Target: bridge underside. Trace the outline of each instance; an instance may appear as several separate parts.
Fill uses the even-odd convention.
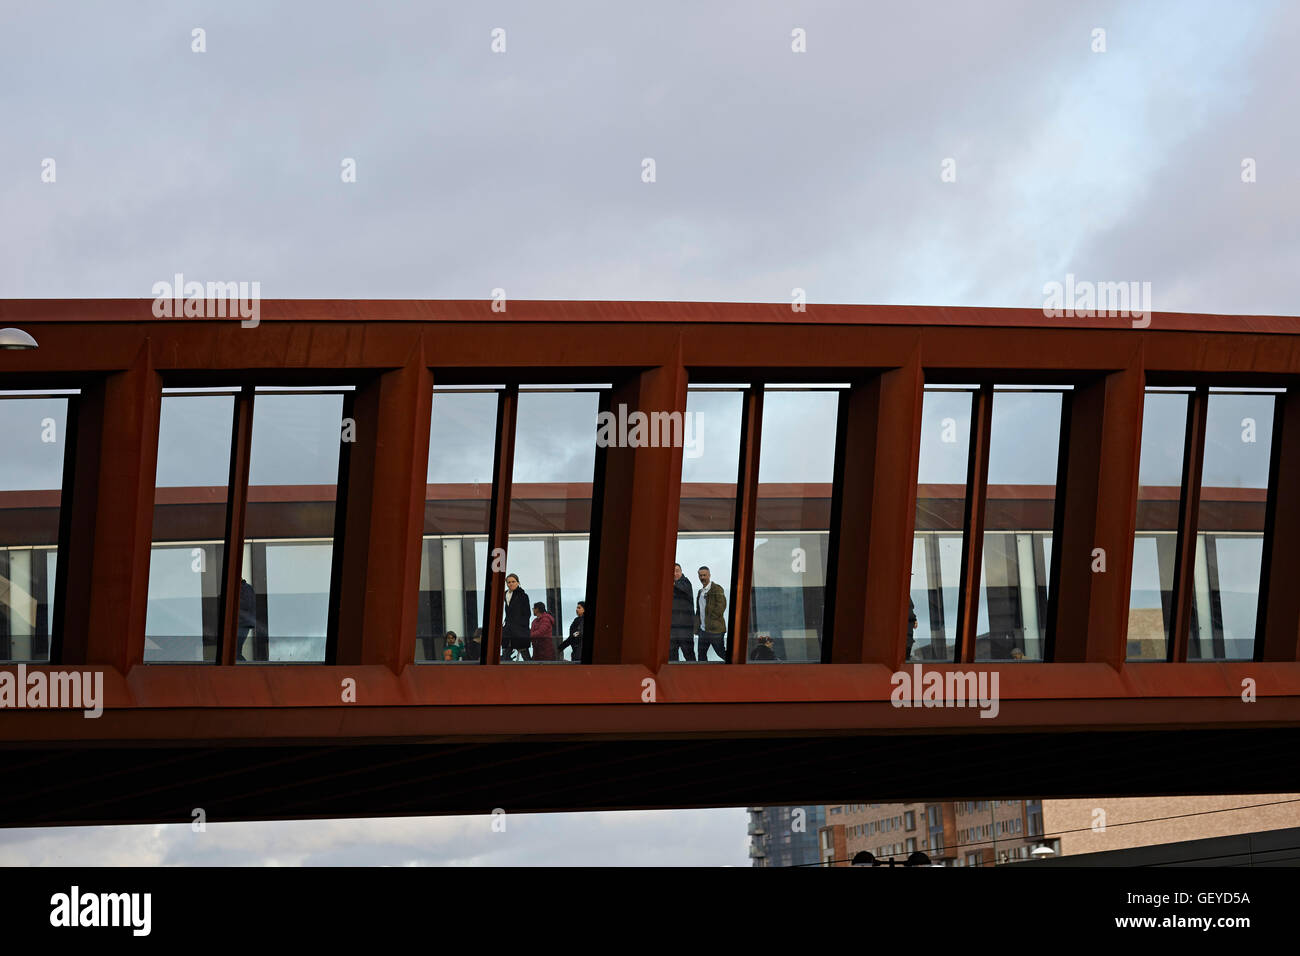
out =
[[[508,742],[405,743],[352,745],[242,746],[10,747],[0,758],[0,826],[34,826],[190,822],[199,807],[209,822],[420,815],[565,811],[988,798],[1056,798],[1300,791],[1300,763],[1284,757],[1300,748],[1300,729],[1283,729],[777,737],[596,741],[555,739]]]

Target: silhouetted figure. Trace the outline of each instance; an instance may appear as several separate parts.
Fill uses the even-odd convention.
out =
[[[509,659],[512,651],[518,651],[522,660],[530,660],[531,635],[530,630],[530,608],[528,594],[521,588],[518,576],[512,573],[506,576],[505,615],[502,638],[502,658]]]
[[[750,660],[763,661],[773,661],[779,659],[775,651],[772,636],[765,634],[757,636],[757,641],[750,655]]]
[[[711,572],[707,566],[702,566],[698,572],[701,585],[696,601],[695,614],[695,626],[699,635],[698,656],[699,661],[708,661],[707,653],[711,647],[722,661],[727,661],[724,640],[726,629],[726,599],[721,585],[711,582]]]
[[[559,646],[560,659],[563,659],[563,652],[565,648],[571,648],[571,661],[582,663],[586,620],[586,607],[585,602],[579,601],[576,606],[576,615],[569,627],[568,636]]]
[[[462,656],[462,660],[478,663],[482,661],[482,628],[476,628],[470,640],[466,642]]]
[[[913,646],[915,641],[914,635],[918,624],[918,619],[915,613],[914,601],[909,598],[909,611],[907,641],[906,654],[906,659],[911,659]]]
[[[256,631],[257,624],[256,603],[256,595],[254,589],[250,583],[241,579],[238,624],[236,632],[236,649],[237,661],[242,662],[248,661],[243,654],[243,646],[247,638]]]
[[[680,564],[675,564],[673,570],[673,582],[670,627],[670,645],[669,660],[678,661],[680,651],[681,659],[692,662],[696,660],[694,645],[695,621],[692,590],[689,580],[685,577]]]

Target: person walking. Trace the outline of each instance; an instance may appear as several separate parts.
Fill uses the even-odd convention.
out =
[[[689,580],[685,577],[680,563],[673,566],[673,578],[670,625],[670,645],[669,660],[675,661],[679,659],[679,651],[683,660],[692,662],[696,660],[694,645],[695,619],[692,596],[692,590]]]
[[[724,638],[726,630],[726,599],[722,586],[711,581],[711,571],[707,566],[703,566],[697,571],[701,586],[697,596],[695,611],[695,627],[699,635],[697,658],[702,662],[708,660],[708,652],[711,647],[722,661],[726,661]]]
[[[502,659],[510,659],[513,652],[518,651],[522,660],[530,660],[531,635],[529,622],[530,616],[530,608],[528,594],[522,589],[518,576],[512,573],[506,576],[505,615],[502,637]]]
[[[530,633],[532,652],[532,659],[538,661],[554,661],[556,657],[555,634],[555,621],[553,616],[547,612],[544,603],[538,602],[533,605],[535,616],[531,624]]]
[[[565,648],[572,648],[570,661],[578,663],[582,662],[586,618],[585,613],[586,609],[585,602],[579,601],[576,606],[576,615],[569,627],[568,636],[559,646],[560,659],[563,659],[563,652]]]

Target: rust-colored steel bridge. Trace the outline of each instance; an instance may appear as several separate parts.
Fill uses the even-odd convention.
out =
[[[1040,310],[700,303],[510,301],[504,314],[485,301],[264,301],[256,328],[225,318],[154,318],[150,300],[0,300],[0,324],[30,332],[40,348],[0,352],[0,390],[69,396],[61,488],[0,487],[0,546],[52,550],[43,642],[13,643],[1,673],[102,672],[105,712],[23,707],[0,708],[0,826],[189,820],[197,807],[214,820],[831,802],[858,799],[1300,791],[1300,318],[1156,313],[1144,329],[1121,317],[1046,319]],[[589,544],[584,593],[590,610],[581,661],[530,666],[501,663],[506,563],[485,560],[471,615],[485,628],[479,660],[450,666],[422,662],[422,565],[430,532],[478,533],[488,555],[519,533],[579,532]],[[520,387],[594,383],[602,407],[684,412],[692,388],[738,382],[742,411],[735,484],[683,486],[683,447],[598,447],[590,485],[512,484]],[[327,621],[319,661],[242,663],[241,565],[255,526],[263,540],[316,536],[331,540]],[[894,707],[892,678],[908,661],[909,565],[922,511],[958,534],[947,651],[921,662],[927,670],[999,673],[997,719],[970,707]],[[343,411],[354,427],[327,503],[312,504],[319,490],[249,484],[254,406],[265,387],[348,386]],[[820,528],[828,540],[813,661],[754,661],[753,555],[765,500],[775,501],[771,528]],[[1043,568],[1040,653],[996,661],[981,649],[982,538],[1029,516],[1052,540]],[[1249,660],[1188,650],[1197,626],[1198,533],[1212,524],[1257,535],[1261,569]],[[669,663],[672,565],[687,524],[731,539],[727,664]],[[760,484],[764,384],[835,383],[838,400],[833,479],[815,488]],[[147,624],[155,543],[215,538],[210,641],[187,662],[152,659]],[[1055,493],[988,483],[992,386],[1064,385]],[[230,389],[229,484],[218,490],[157,487],[161,407],[169,389]],[[1266,490],[1202,488],[1207,400],[1216,389],[1275,390]],[[440,489],[428,476],[435,385],[496,388],[490,487]],[[917,491],[926,386],[969,385],[972,411],[966,486]],[[1171,535],[1170,580],[1153,620],[1167,622],[1158,656],[1135,657],[1131,639],[1134,542],[1148,513]],[[1138,492],[1145,400],[1160,387],[1187,390],[1181,485]],[[36,560],[13,558],[6,589],[12,642],[28,605],[14,575]],[[711,500],[728,499],[722,528]]]

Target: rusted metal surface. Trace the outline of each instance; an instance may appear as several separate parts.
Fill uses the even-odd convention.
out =
[[[1296,414],[1285,413],[1270,558],[1275,563],[1258,663],[1133,664],[1122,659],[1144,383],[1289,386],[1300,376],[1298,321],[1287,317],[1154,315],[1148,330],[1105,318],[1046,321],[1038,310],[825,306],[799,314],[773,304],[512,302],[508,318],[491,312],[488,302],[266,301],[255,330],[226,320],[154,320],[148,300],[34,301],[0,301],[0,324],[22,326],[42,343],[35,352],[0,352],[3,387],[82,387],[75,482],[64,492],[67,527],[61,665],[105,668],[108,713],[97,721],[58,712],[0,712],[0,740],[8,744],[210,739],[228,742],[507,739],[549,734],[581,739],[744,734],[986,733],[1011,727],[1101,730],[1300,725],[1300,606],[1288,581],[1300,565],[1296,503]],[[847,381],[833,617],[831,664],[745,666],[742,646],[734,667],[666,666],[669,584],[680,493],[681,449],[611,449],[593,499],[601,524],[592,666],[434,667],[413,665],[420,539],[431,502],[424,474],[433,381],[452,383],[605,382],[657,410],[685,411],[687,381]],[[357,418],[366,422],[350,478],[336,664],[309,666],[142,665],[160,385],[341,383],[357,384]],[[928,381],[1076,384],[1064,509],[1067,541],[1107,548],[1108,575],[1094,576],[1081,552],[1062,560],[1057,647],[1062,662],[966,665],[1001,673],[1002,712],[997,720],[979,720],[975,711],[889,707],[890,674],[902,664],[922,387]],[[961,659],[973,656],[980,532],[1004,500],[1001,489],[984,489],[990,409],[976,412],[968,533]],[[508,542],[515,393],[503,393],[490,530],[493,548]],[[502,571],[492,571],[487,588],[485,662],[499,660]],[[1178,658],[1186,655],[1192,543],[1182,544]],[[1200,462],[1188,460],[1187,476],[1198,490],[1182,518],[1184,530],[1198,515]],[[229,665],[237,594],[227,594],[223,661]],[[340,706],[339,687],[345,676],[357,681],[357,705]],[[1255,679],[1261,699],[1248,707],[1239,698],[1244,678]],[[658,682],[653,706],[641,698],[645,678]],[[1261,509],[1265,502],[1243,498],[1222,506]]]

